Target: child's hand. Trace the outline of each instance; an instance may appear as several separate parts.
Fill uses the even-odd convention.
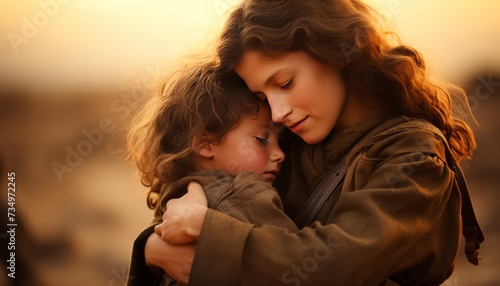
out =
[[[192,182],[188,185],[188,193],[178,199],[172,199],[167,204],[166,211],[163,216],[163,222],[155,227],[155,232],[165,241],[171,244],[185,244],[195,242],[199,236],[207,210],[207,202],[205,194],[201,186],[198,183]]]

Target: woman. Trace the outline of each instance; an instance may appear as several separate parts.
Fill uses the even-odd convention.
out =
[[[465,102],[463,92],[450,84],[432,82],[427,73],[424,60],[415,49],[392,42],[378,27],[376,14],[361,1],[334,0],[288,1],[247,0],[232,12],[221,37],[218,52],[221,71],[236,72],[256,95],[270,104],[274,121],[284,125],[297,136],[288,141],[286,168],[287,172],[276,185],[281,192],[287,214],[304,227],[297,233],[292,234],[275,227],[256,226],[236,220],[196,202],[202,190],[195,188],[190,189],[187,196],[172,202],[163,217],[165,222],[155,228],[166,244],[153,234],[145,249],[147,262],[161,267],[180,281],[195,285],[385,285],[391,283],[406,285],[439,285],[451,275],[458,250],[462,219],[466,238],[466,250],[471,262],[477,264],[477,249],[483,238],[472,211],[461,173],[455,162],[471,156],[476,144],[471,128],[452,114],[452,95]],[[196,248],[174,245],[197,238]]]

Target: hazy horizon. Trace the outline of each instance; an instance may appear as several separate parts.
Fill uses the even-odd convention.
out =
[[[0,20],[0,32],[3,36],[0,45],[1,77],[8,82],[22,84],[35,84],[44,82],[49,85],[117,85],[135,73],[150,69],[161,69],[188,53],[203,49],[209,40],[215,38],[218,24],[223,22],[231,6],[238,2],[233,0],[135,1],[107,0],[65,1],[48,0],[15,2],[0,0],[0,7],[4,14]],[[435,69],[448,79],[458,81],[481,69],[500,70],[500,2],[492,0],[477,1],[467,0],[443,0],[439,1],[425,0],[368,0],[373,7],[394,24],[390,26],[400,34],[403,43],[411,45],[420,50]]]

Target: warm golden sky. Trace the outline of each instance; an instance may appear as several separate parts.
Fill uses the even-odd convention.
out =
[[[0,77],[22,82],[35,82],[39,80],[46,82],[61,83],[85,82],[90,83],[117,83],[132,72],[166,65],[183,54],[203,47],[205,42],[214,34],[215,23],[223,21],[226,11],[238,1],[232,0],[31,0],[0,0]],[[367,0],[394,23],[404,41],[420,49],[437,69],[450,78],[466,76],[470,71],[486,64],[500,69],[500,0]]]

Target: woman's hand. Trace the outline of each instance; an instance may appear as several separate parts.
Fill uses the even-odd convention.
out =
[[[206,197],[201,185],[192,181],[188,186],[188,193],[178,199],[172,199],[167,204],[166,211],[163,216],[163,222],[155,227],[155,232],[166,242],[173,244],[186,244],[195,242],[198,238],[208,209]]]
[[[145,253],[146,264],[151,267],[152,266],[160,267],[173,278],[179,282],[188,285],[190,271],[194,257],[195,251],[195,244],[171,245],[162,240],[156,233],[151,234],[146,242],[144,253]]]

